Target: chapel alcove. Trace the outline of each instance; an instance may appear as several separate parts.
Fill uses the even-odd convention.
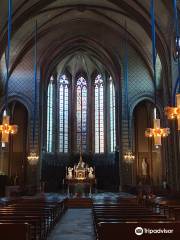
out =
[[[153,139],[145,137],[145,130],[148,128],[152,128],[153,124],[153,117],[154,105],[152,102],[148,101],[142,101],[135,107],[134,112],[134,135],[135,145],[136,161],[134,167],[136,179],[137,184],[140,180],[141,181],[147,184],[152,184],[156,185],[161,184],[162,180],[163,171],[162,164],[162,146],[156,148],[153,143]],[[158,114],[159,116],[159,111]]]
[[[15,101],[10,104],[10,108],[12,115],[12,123],[18,125],[18,131],[16,135],[10,136],[9,151],[9,176],[12,180],[13,181],[15,180],[14,177],[17,176],[16,182],[13,183],[15,184],[20,184],[24,185],[26,182],[27,178],[26,173],[27,175],[27,161],[26,156],[27,156],[26,152],[27,146],[27,135],[28,117],[28,113],[26,107],[21,103],[17,101]]]

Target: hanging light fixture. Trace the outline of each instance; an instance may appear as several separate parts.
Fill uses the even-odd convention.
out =
[[[18,126],[16,125],[10,125],[10,117],[7,112],[8,107],[8,92],[10,72],[9,66],[10,64],[10,55],[11,39],[12,21],[12,0],[9,0],[8,3],[8,46],[6,51],[5,52],[6,71],[6,77],[5,96],[5,108],[2,120],[2,124],[0,125],[0,129],[2,146],[4,147],[6,142],[7,144],[9,141],[9,135],[13,135],[17,133],[18,129]]]
[[[125,46],[124,63],[124,70],[125,94],[125,98],[126,112],[126,116],[128,123],[128,150],[125,152],[124,157],[124,161],[127,163],[131,163],[135,160],[135,156],[131,150],[131,138],[130,121],[129,105],[128,92],[128,54],[127,37],[127,26],[125,21]]]
[[[36,165],[39,159],[39,156],[35,153],[37,152],[32,152],[34,151],[30,152],[30,154],[27,158],[30,165]]]
[[[2,135],[1,138],[2,143],[8,143],[9,141],[9,137],[10,133],[12,135],[16,134],[18,130],[18,126],[16,125],[10,125],[10,116],[7,115],[6,111],[4,111],[2,125],[0,125],[0,131]]]
[[[124,160],[128,163],[132,163],[135,159],[135,155],[133,154],[131,150],[127,150],[129,151],[125,152],[124,156]]]
[[[176,94],[176,105],[178,106],[174,107],[166,107],[165,110],[165,114],[169,120],[177,119],[178,125],[178,129],[180,132],[180,93]]]
[[[150,128],[146,129],[145,134],[146,137],[153,138],[154,140],[154,144],[156,148],[157,148],[162,145],[161,140],[162,138],[167,137],[170,133],[170,129],[168,128],[161,128],[160,125],[160,119],[157,119],[156,109],[155,107],[154,111],[153,128]]]
[[[173,97],[174,103],[176,98],[176,106],[169,106],[165,107],[165,114],[169,120],[171,120],[176,119],[178,123],[178,129],[180,132],[180,44],[179,27],[179,21],[177,11],[177,2],[178,1],[174,0],[174,15],[175,21],[174,19],[176,30],[176,38],[175,42],[176,50],[176,56],[178,64],[178,77],[175,86]],[[177,89],[178,88],[178,92],[176,95]],[[178,86],[179,84],[179,88]]]
[[[37,22],[36,20],[35,27],[35,45],[34,62],[34,89],[35,87],[34,94],[34,104],[33,121],[33,139],[32,150],[27,158],[30,165],[36,165],[39,159],[39,157],[35,150],[34,141],[35,143],[35,137],[36,121],[36,107],[37,103],[36,105],[37,97]]]
[[[156,92],[157,88],[156,83],[156,38],[155,27],[155,23],[154,4],[154,0],[151,0],[151,17],[152,43],[152,53],[153,71],[154,89],[155,105],[153,119],[153,128],[147,128],[145,132],[145,137],[152,138],[154,139],[154,144],[156,148],[157,148],[162,145],[161,141],[162,137],[164,138],[168,136],[170,133],[170,129],[168,128],[161,128],[160,119],[157,118],[157,114],[156,103],[157,99],[156,98]]]

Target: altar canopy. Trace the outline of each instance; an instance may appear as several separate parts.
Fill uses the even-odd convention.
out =
[[[84,162],[82,158],[82,154],[80,152],[80,158],[78,164],[76,164],[72,167],[68,167],[66,170],[66,176],[67,190],[67,194],[70,195],[75,195],[79,196],[84,195],[91,195],[93,186],[96,182],[95,177],[95,171],[93,167],[91,165],[90,167]]]
[[[82,158],[82,154],[80,154],[80,159],[77,165],[75,163],[74,167],[68,167],[66,170],[66,179],[69,180],[88,180],[88,179],[90,180],[95,179],[95,172],[93,167],[91,165],[90,167],[84,162]]]

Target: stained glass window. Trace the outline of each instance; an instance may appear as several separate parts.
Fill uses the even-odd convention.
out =
[[[101,75],[98,75],[95,80],[95,153],[103,153],[104,151],[104,93],[103,80]]]
[[[77,150],[79,151],[81,148],[82,146],[82,151],[86,151],[87,147],[87,83],[84,77],[80,76],[82,77],[78,78],[76,85],[76,93],[77,97],[76,102],[76,112],[77,130]]]
[[[110,82],[109,86],[110,90],[110,151],[113,152],[115,151],[116,142],[116,138],[115,123],[115,91],[113,82],[111,76],[110,78]]]
[[[53,150],[53,94],[54,90],[53,77],[51,77],[48,87],[48,94],[47,98],[48,96],[47,103],[47,152],[52,152]]]
[[[68,130],[69,116],[68,111],[69,99],[68,101],[69,96],[68,91],[69,93],[68,87],[69,83],[68,79],[66,75],[62,75],[59,79],[59,152],[66,153],[68,152]]]
[[[52,152],[56,150],[62,153],[68,153],[70,149],[69,139],[72,141],[72,151],[76,150],[85,152],[88,150],[87,143],[89,140],[90,148],[93,147],[96,154],[103,154],[106,150],[105,146],[108,145],[108,150],[114,153],[116,144],[115,113],[115,90],[113,81],[111,77],[109,78],[107,83],[101,74],[97,74],[93,82],[92,88],[90,92],[94,93],[92,99],[88,97],[88,84],[86,78],[81,75],[81,76],[76,79],[75,86],[70,87],[70,82],[68,76],[62,73],[56,80],[51,77],[48,87],[47,96],[47,145],[46,143],[47,152]],[[92,101],[91,107],[88,114],[88,101]],[[88,134],[88,129],[92,129],[92,133]],[[88,139],[93,135],[94,141]],[[88,117],[89,119],[90,128],[88,128]],[[71,125],[71,124],[74,119],[77,121]],[[105,133],[107,133],[107,138],[105,137]],[[73,96],[75,96],[75,100],[74,102]],[[72,98],[70,89],[72,92]],[[95,146],[91,146],[92,143]],[[75,106],[75,109],[72,107]],[[107,129],[104,127],[107,126]],[[72,135],[69,134],[72,132]],[[69,129],[71,129],[70,133]]]

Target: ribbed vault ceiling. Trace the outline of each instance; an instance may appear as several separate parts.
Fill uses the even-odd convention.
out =
[[[127,29],[127,37],[129,42],[142,56],[151,69],[151,30],[149,10],[150,0],[71,0],[20,0],[13,0],[13,26],[11,56],[11,63],[12,71],[23,57],[33,46],[34,42],[33,38],[35,21],[37,18],[38,24],[38,57],[39,61],[47,64],[53,61],[58,62],[58,57],[62,59],[73,53],[71,46],[75,48],[84,44],[84,48],[90,48],[97,58],[103,59],[103,53],[107,58],[106,64],[112,64],[113,54],[116,55],[116,48],[120,39],[125,37],[125,32]],[[162,62],[169,57],[169,45],[171,41],[168,34],[172,29],[173,25],[172,10],[172,1],[162,0],[155,1],[156,9],[156,20],[157,42],[158,53]],[[7,1],[0,1],[0,56],[2,56],[7,43]],[[98,55],[95,47],[102,46],[101,54]],[[67,48],[67,43],[71,45]],[[125,30],[125,21],[127,26]],[[167,62],[164,62],[166,68]]]

